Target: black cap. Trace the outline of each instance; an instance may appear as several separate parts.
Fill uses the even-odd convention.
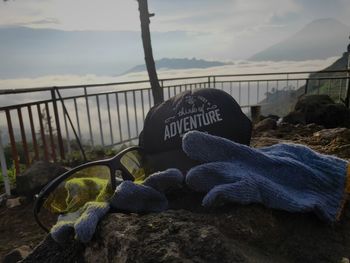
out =
[[[239,143],[249,145],[251,137],[252,127],[251,121],[248,118],[242,111],[238,103],[227,93],[221,90],[207,88],[183,92],[158,105],[153,106],[148,113],[144,122],[144,128],[139,137],[139,143],[145,150],[150,168],[152,172],[164,170],[168,168],[177,168],[183,171],[186,171],[198,163],[188,158],[182,150],[182,136],[187,132],[191,130],[199,130],[214,135],[226,138]]]

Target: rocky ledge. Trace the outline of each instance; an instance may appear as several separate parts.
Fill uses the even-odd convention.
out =
[[[339,223],[332,225],[325,224],[311,214],[293,214],[281,211],[267,209],[259,205],[240,206],[232,204],[217,209],[207,210],[200,207],[200,196],[186,194],[172,204],[173,209],[162,213],[141,215],[116,213],[107,215],[100,223],[92,241],[86,245],[73,242],[62,246],[57,244],[48,236],[23,262],[280,262],[349,262],[350,254],[350,209],[348,205],[342,219]],[[283,141],[289,141],[305,144],[321,152],[338,155],[343,158],[350,158],[350,131],[346,129],[325,129],[318,125],[303,125],[281,124],[268,131],[260,130],[255,132],[252,144],[257,147],[274,144]]]

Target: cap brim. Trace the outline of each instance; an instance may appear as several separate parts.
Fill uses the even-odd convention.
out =
[[[165,152],[150,154],[146,154],[146,159],[148,168],[149,168],[152,173],[154,172],[161,171],[171,168],[176,168],[185,173],[190,169],[195,166],[200,164],[200,162],[191,159],[181,150],[172,150],[174,151],[169,151]]]

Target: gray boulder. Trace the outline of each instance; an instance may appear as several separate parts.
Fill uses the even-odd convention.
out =
[[[22,195],[24,196],[31,197],[38,193],[46,184],[58,176],[62,174],[68,170],[60,165],[43,161],[39,161],[34,163],[31,167],[22,174],[16,178],[16,190],[18,195]]]
[[[309,95],[301,97],[295,106],[294,111],[289,114],[283,118],[283,121],[293,124],[304,124],[315,123],[323,126],[327,128],[344,127],[350,127],[350,111],[344,104],[336,103],[327,95]]]

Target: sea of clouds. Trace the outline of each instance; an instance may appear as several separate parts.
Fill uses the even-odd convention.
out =
[[[170,70],[158,70],[159,79],[170,78],[211,75],[230,74],[263,73],[277,72],[298,71],[316,71],[321,70],[333,63],[339,57],[333,57],[323,60],[291,61],[282,61],[278,62],[268,61],[257,62],[251,61],[236,61],[231,65],[202,69]],[[148,79],[147,72],[141,72],[118,76],[99,76],[91,74],[87,75],[51,75],[33,78],[0,79],[0,89],[15,89],[22,88],[45,87],[75,85],[109,83],[114,82],[127,81],[146,80]]]

